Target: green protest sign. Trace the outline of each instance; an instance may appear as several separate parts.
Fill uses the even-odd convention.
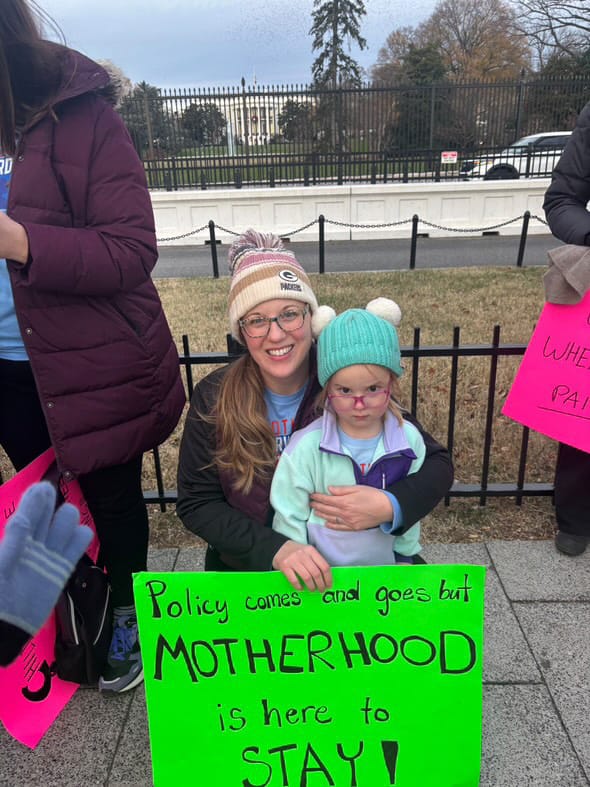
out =
[[[335,568],[333,589],[322,594],[293,590],[281,573],[143,573],[136,575],[134,585],[143,659],[155,785],[220,785],[224,787],[462,787],[478,787],[481,749],[484,567],[471,565]]]

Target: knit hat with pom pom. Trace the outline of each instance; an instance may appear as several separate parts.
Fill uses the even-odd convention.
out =
[[[398,376],[402,375],[400,348],[396,327],[401,322],[401,311],[394,301],[384,298],[379,298],[370,302],[365,309],[349,309],[336,317],[334,311],[329,307],[321,306],[312,320],[314,335],[318,336],[318,377],[322,388],[334,374],[344,368],[358,364],[367,364],[380,366],[388,369]]]
[[[229,264],[232,277],[229,298],[229,317],[231,333],[238,341],[242,341],[239,325],[239,320],[260,303],[270,300],[281,299],[299,301],[310,305],[312,314],[317,310],[318,304],[307,275],[291,251],[285,249],[280,239],[272,234],[263,234],[250,229],[240,236],[229,249]]]

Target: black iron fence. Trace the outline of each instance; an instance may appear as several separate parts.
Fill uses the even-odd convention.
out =
[[[583,77],[576,79],[523,79],[518,82],[384,86],[374,85],[319,90],[308,86],[247,86],[202,90],[163,90],[140,84],[123,103],[120,110],[144,163],[151,189],[181,189],[257,185],[341,183],[455,179],[474,176],[470,163],[483,157],[492,162],[498,154],[521,137],[542,132],[571,130],[578,113],[590,97],[590,87]],[[526,174],[537,176],[551,171],[550,162],[536,160],[523,151],[511,173]]]
[[[527,461],[529,453],[529,428],[517,427],[519,446],[517,461],[513,470],[509,470],[504,460],[496,461],[496,444],[493,440],[500,421],[509,422],[499,413],[504,393],[498,396],[498,365],[500,360],[523,355],[526,344],[500,344],[500,326],[495,326],[491,343],[487,345],[460,345],[460,327],[454,328],[452,344],[444,346],[421,346],[420,328],[414,328],[413,345],[401,348],[402,357],[412,362],[408,375],[410,380],[409,409],[417,417],[421,418],[420,405],[422,389],[432,385],[430,368],[424,381],[421,373],[424,359],[444,359],[447,363],[444,382],[439,379],[438,386],[443,387],[447,395],[446,413],[438,413],[436,434],[439,440],[445,441],[452,456],[461,449],[457,439],[457,421],[458,399],[461,365],[469,359],[485,359],[488,371],[482,370],[482,382],[485,386],[485,393],[478,409],[479,423],[471,424],[470,434],[481,433],[481,450],[477,467],[472,467],[470,472],[478,474],[478,482],[455,482],[445,502],[448,506],[452,498],[477,498],[481,506],[485,505],[488,498],[511,497],[519,506],[525,497],[549,496],[553,494],[553,481],[527,480]],[[183,336],[183,353],[178,358],[184,372],[188,397],[192,394],[194,383],[193,368],[202,365],[223,364],[237,358],[241,347],[229,335],[227,352],[193,354],[190,350],[188,336]],[[157,490],[145,492],[146,503],[159,505],[162,512],[177,499],[176,491],[164,488],[159,452],[155,449],[153,456]],[[500,471],[506,475],[499,480],[492,476],[492,466],[496,477]],[[502,441],[497,441],[501,451]]]

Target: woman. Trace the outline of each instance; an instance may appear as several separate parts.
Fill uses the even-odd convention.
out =
[[[590,213],[587,208],[590,197],[590,104],[586,104],[578,118],[576,126],[552,175],[552,181],[546,193],[543,206],[549,226],[554,236],[565,243],[580,246],[590,246]],[[555,535],[555,546],[561,553],[574,557],[584,553],[590,541],[590,453],[560,442],[556,462],[554,497],[556,518],[558,529]],[[576,273],[577,281],[587,286],[590,279],[584,269],[583,263],[578,263]],[[574,250],[573,267],[576,255]]]
[[[3,0],[0,18],[0,168],[6,204],[0,224],[0,441],[17,471],[52,444],[64,478],[78,477],[101,541],[101,554],[112,584],[115,624],[110,655],[98,688],[105,691],[120,692],[140,683],[142,675],[132,591],[132,573],[146,569],[148,522],[141,486],[141,454],[166,439],[178,421],[184,400],[176,350],[150,275],[157,258],[153,216],[143,169],[120,118],[114,110],[115,92],[107,71],[78,53],[43,39],[26,0]]]
[[[292,432],[310,423],[315,417],[314,401],[320,390],[316,372],[315,347],[312,340],[311,317],[319,307],[308,278],[292,253],[285,250],[277,237],[247,231],[230,248],[231,287],[229,298],[229,316],[232,335],[246,347],[247,352],[233,363],[206,376],[195,388],[186,420],[180,450],[177,511],[185,526],[208,543],[205,566],[207,570],[281,570],[296,589],[301,581],[310,589],[324,590],[331,583],[330,566],[313,546],[296,543],[271,528],[273,514],[269,501],[270,485],[276,461]],[[330,487],[331,494],[312,494],[311,507],[325,522],[335,530],[361,530],[392,522],[392,535],[401,534],[434,508],[451,486],[453,472],[449,454],[408,415],[408,419],[419,428],[427,448],[422,469],[382,491],[365,486]]]

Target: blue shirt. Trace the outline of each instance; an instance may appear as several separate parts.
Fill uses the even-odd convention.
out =
[[[22,339],[16,315],[11,284],[7,264],[5,259],[0,258],[0,358],[17,361],[27,361],[28,357]],[[12,169],[12,158],[0,154],[0,211],[6,213],[8,205],[8,199]]]
[[[279,395],[265,388],[265,400],[267,407],[267,416],[276,439],[276,454],[277,458],[281,455],[290,438],[292,433],[296,415],[303,398],[305,391],[305,386],[299,391],[290,395]]]

